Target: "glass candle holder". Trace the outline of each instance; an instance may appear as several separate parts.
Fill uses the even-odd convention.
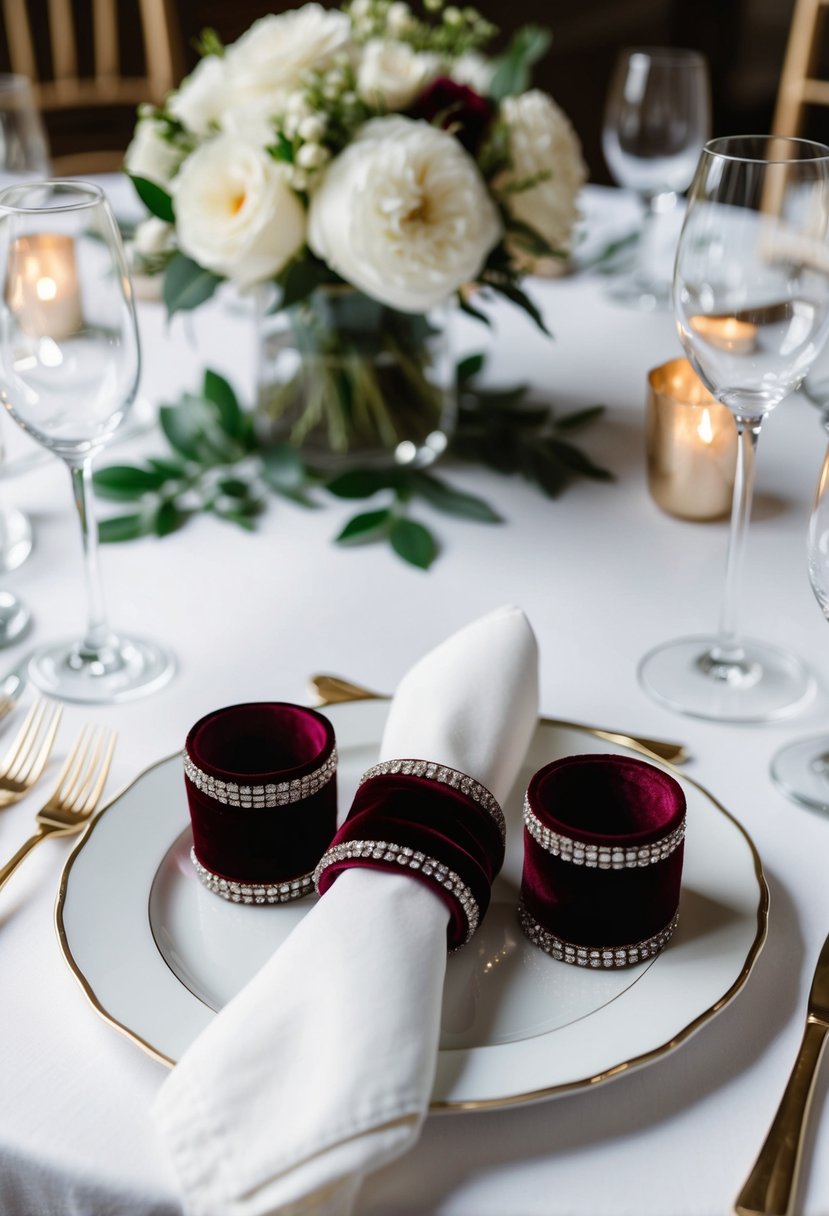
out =
[[[737,456],[737,431],[733,414],[710,394],[685,358],[675,358],[649,372],[646,414],[646,441],[648,484],[651,495],[662,511],[682,519],[700,521],[720,519],[728,515],[731,508]]]

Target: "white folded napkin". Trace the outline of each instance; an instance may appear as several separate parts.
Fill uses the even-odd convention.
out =
[[[163,1083],[153,1110],[177,1171],[187,1216],[343,1216],[351,1210],[363,1177],[408,1149],[416,1140],[428,1106],[436,1064],[446,952],[447,907],[429,888],[407,876],[354,867],[343,872],[258,974],[214,1019]],[[535,726],[538,706],[537,645],[527,619],[519,609],[507,606],[471,623],[424,657],[402,680],[390,708],[379,759],[410,757],[432,760],[467,772],[503,802],[518,772]]]

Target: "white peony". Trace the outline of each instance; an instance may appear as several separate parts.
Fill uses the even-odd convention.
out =
[[[390,39],[375,38],[366,42],[357,71],[357,91],[362,99],[375,107],[383,106],[391,110],[403,110],[411,104],[427,84],[440,72],[440,61],[436,55],[417,52],[407,43]]]
[[[125,153],[124,166],[129,175],[149,180],[166,189],[178,170],[186,152],[167,138],[168,127],[164,123],[153,117],[142,117],[137,124],[133,137]]]
[[[476,278],[489,252],[503,234],[500,218],[476,164],[453,136],[424,122],[396,116],[373,119],[362,128],[353,142],[330,163],[310,201],[308,240],[311,249],[349,283],[373,297],[403,312],[422,312],[447,300],[460,287]]]
[[[289,94],[303,88],[303,77],[310,70],[324,70],[333,64],[338,55],[352,50],[350,20],[344,12],[324,10],[318,3],[309,3],[295,10],[265,16],[254,22],[250,29],[228,48],[225,56],[230,106],[268,107],[272,113],[278,113]]]
[[[497,192],[512,182],[519,182],[543,173],[549,176],[530,188],[502,195],[504,202],[516,219],[532,227],[558,252],[569,248],[573,227],[578,217],[577,198],[587,176],[579,141],[567,117],[550,96],[538,90],[532,90],[524,94],[505,98],[500,107],[500,116],[508,129],[511,166],[494,184]],[[526,257],[515,250],[518,260],[527,261]]]
[[[174,184],[177,235],[180,249],[203,267],[245,286],[273,277],[297,253],[305,240],[305,213],[302,204],[287,183],[285,168],[260,148],[228,135],[221,135],[199,147],[184,164]]]
[[[226,94],[226,61],[224,57],[210,55],[200,60],[193,72],[184,80],[178,90],[171,94],[167,100],[167,110],[190,131],[197,135],[204,136],[220,125],[227,101]]]
[[[491,85],[494,72],[494,63],[477,52],[469,51],[457,58],[452,65],[449,73],[452,79],[461,84],[467,85],[483,96],[487,96]]]

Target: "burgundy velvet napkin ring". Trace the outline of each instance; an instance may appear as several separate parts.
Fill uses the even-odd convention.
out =
[[[624,756],[594,754],[567,757],[541,768],[530,781],[524,803],[524,862],[519,909],[520,926],[531,942],[557,959],[598,969],[630,966],[658,953],[671,939],[677,920],[684,849],[686,803],[680,784],[666,772],[646,762]]]
[[[321,896],[345,869],[356,866],[406,873],[435,891],[451,911],[447,934],[449,949],[457,949],[472,937],[489,904],[491,883],[503,864],[505,832],[504,814],[491,792],[473,778],[447,766],[416,759],[393,759],[373,766],[363,776],[348,815],[316,869],[314,881]]]
[[[333,726],[321,713],[286,702],[256,702],[222,708],[201,718],[188,733],[184,754],[185,783],[193,833],[191,859],[199,879],[208,889],[233,902],[265,904],[289,902],[313,892],[313,871],[336,830],[337,803],[336,784],[337,756]]]

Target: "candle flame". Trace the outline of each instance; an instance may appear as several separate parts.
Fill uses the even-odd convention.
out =
[[[697,432],[700,438],[704,443],[709,444],[713,442],[714,434],[711,416],[708,408],[703,408],[701,417],[697,427]]]
[[[38,299],[45,301],[55,299],[57,295],[57,284],[53,278],[44,275],[37,280],[35,289]]]

